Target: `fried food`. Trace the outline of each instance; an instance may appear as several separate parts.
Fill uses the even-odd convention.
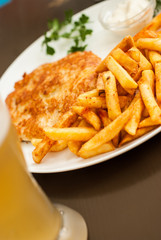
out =
[[[71,152],[83,158],[88,158],[99,154],[108,152],[145,134],[157,127],[161,124],[161,79],[160,75],[161,71],[161,59],[160,50],[156,49],[161,41],[161,33],[156,31],[161,25],[161,13],[145,28],[133,38],[130,36],[125,37],[102,61],[91,53],[87,57],[87,53],[69,55],[69,58],[74,56],[74,60],[77,59],[78,66],[74,63],[74,70],[72,63],[70,66],[68,57],[54,64],[59,67],[53,67],[58,75],[63,73],[61,84],[54,84],[51,78],[52,70],[45,78],[40,73],[40,81],[34,85],[34,78],[37,72],[32,76],[28,75],[31,84],[25,84],[25,75],[23,81],[16,84],[15,88],[19,94],[23,91],[23,94],[31,89],[38,89],[38,95],[43,103],[51,99],[58,101],[60,105],[59,111],[57,114],[55,104],[51,116],[49,111],[44,113],[43,118],[50,118],[50,124],[46,120],[42,126],[45,136],[41,136],[41,140],[31,141],[37,146],[32,154],[33,159],[36,163],[40,163],[44,156],[50,151],[56,151],[67,146]],[[20,101],[20,108],[17,113],[23,116],[23,112],[26,108],[25,101],[22,108]],[[44,78],[46,83],[52,82],[53,85],[42,85],[43,91],[47,91],[47,93],[42,92],[38,84],[44,83]],[[19,102],[13,101],[11,107],[15,110]],[[90,58],[94,59],[90,66]],[[36,99],[33,93],[32,100]],[[40,103],[37,100],[36,104]]]
[[[29,74],[24,74],[22,80],[16,82],[14,91],[7,97],[6,102],[10,111],[12,120],[17,130],[20,140],[29,141],[33,138],[43,139],[45,135],[43,129],[46,127],[53,127],[59,120],[62,115],[68,111],[75,102],[79,94],[92,90],[96,87],[96,76],[95,69],[100,62],[100,58],[91,52],[78,52],[69,55],[66,57],[56,62],[42,65]]]

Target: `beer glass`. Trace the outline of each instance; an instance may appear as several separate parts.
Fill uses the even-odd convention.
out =
[[[3,240],[87,240],[87,230],[85,222],[81,215],[75,211],[65,206],[57,205],[53,205],[29,172],[28,173],[27,168],[15,130],[10,120],[8,111],[0,99],[0,239]]]

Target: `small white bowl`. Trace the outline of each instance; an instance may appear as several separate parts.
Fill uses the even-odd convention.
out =
[[[155,7],[156,5],[156,1],[154,0],[149,0],[149,2],[146,8],[139,12],[134,16],[125,20],[126,21],[119,21],[110,23],[108,20],[112,15],[113,11],[115,11],[117,8],[119,3],[124,2],[126,1],[124,0],[107,0],[105,5],[101,11],[99,15],[99,19],[102,25],[105,29],[109,30],[114,33],[118,35],[124,36],[128,35],[132,35],[133,36],[149,23],[152,19],[154,12]]]

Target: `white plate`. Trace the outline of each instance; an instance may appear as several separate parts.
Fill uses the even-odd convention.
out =
[[[83,168],[89,166],[108,160],[121,154],[137,146],[151,138],[155,135],[161,131],[161,127],[160,127],[132,142],[127,144],[126,145],[111,152],[96,156],[86,160],[77,157],[73,154],[67,149],[61,152],[57,153],[48,153],[47,155],[40,164],[35,164],[32,159],[32,154],[33,146],[30,144],[22,143],[22,147],[29,171],[36,173],[49,173],[69,171],[71,170]],[[36,41],[21,54],[12,64],[7,70],[2,77],[0,83],[0,93],[4,101],[6,97],[14,89],[13,87],[15,82],[21,79],[24,72],[28,73],[40,65],[44,63],[54,61],[59,59],[65,56],[69,46],[69,42],[63,40],[54,44],[57,50],[56,56],[47,56],[41,46],[43,37],[41,37]],[[76,20],[82,13],[87,14],[92,20],[89,27],[91,27],[94,31],[91,37],[87,40],[88,46],[87,50],[90,50],[97,55],[104,58],[115,45],[120,42],[121,38],[115,36],[106,30],[103,29],[98,20],[98,16],[106,1],[95,5],[75,15]],[[64,50],[62,49],[62,45],[64,45]]]

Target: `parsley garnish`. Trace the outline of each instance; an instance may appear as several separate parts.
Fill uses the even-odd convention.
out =
[[[161,0],[156,0],[156,6],[154,12],[154,16],[155,16],[160,12],[161,8]]]
[[[56,51],[50,44],[50,42],[59,40],[60,38],[71,39],[73,42],[73,44],[68,51],[68,53],[72,53],[78,51],[83,51],[86,49],[87,45],[85,43],[87,36],[92,34],[93,30],[86,27],[86,24],[90,22],[90,21],[89,17],[84,14],[83,13],[77,21],[73,21],[73,10],[69,10],[65,12],[65,20],[61,22],[57,19],[55,19],[48,21],[48,30],[44,35],[44,39],[42,45],[45,45],[46,49],[46,53],[50,55],[54,55]],[[66,25],[70,25],[70,30],[67,31]]]

